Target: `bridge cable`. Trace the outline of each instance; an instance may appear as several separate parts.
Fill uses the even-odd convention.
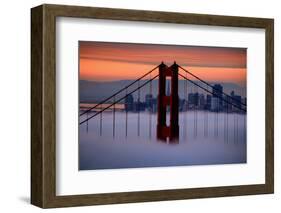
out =
[[[233,133],[234,137],[232,138],[234,138],[234,142],[236,145],[236,114],[234,111],[233,116]]]
[[[105,99],[96,105],[92,107],[80,114],[80,116],[81,116],[90,111],[96,108],[100,105],[106,102],[111,99],[118,94],[122,92],[140,80],[145,77],[149,74],[153,72],[153,71],[159,67],[159,65],[153,68],[153,69],[149,71],[145,74],[140,77],[128,85],[118,91],[109,97]]]
[[[219,113],[220,101],[221,100],[217,99],[217,105],[215,113],[216,124],[215,133],[216,133],[215,136],[218,137],[218,122],[219,118],[218,120]]]
[[[138,103],[137,107],[138,113],[137,128],[137,131],[139,137],[140,135],[140,107],[141,109],[140,104],[140,87],[138,90]],[[138,80],[138,86],[139,88],[139,84],[140,84]]]
[[[246,115],[244,115],[243,120],[244,125],[243,126],[244,131],[243,138],[244,141],[242,142],[246,143],[247,137],[246,128],[247,124]]]
[[[87,134],[88,132],[88,122],[87,120],[86,128]],[[88,118],[88,113],[87,111],[86,117]]]
[[[229,123],[228,119],[229,121],[229,105],[227,102],[227,111],[226,115],[227,113],[226,120],[226,141],[228,144],[228,138],[229,132],[228,134],[229,130],[229,126],[228,121]]]
[[[152,129],[151,131],[152,125],[152,109],[153,111],[152,106],[153,108],[152,101],[153,97],[152,92],[152,83],[151,78],[152,76],[150,72],[150,76],[149,91],[150,95],[149,98],[150,98],[148,104],[149,102],[149,108],[148,106],[149,112],[149,139],[151,139],[151,135]]]
[[[217,91],[218,91],[217,89],[207,82],[200,78],[195,75],[186,69],[179,65],[179,69],[180,68],[184,71],[191,75],[200,81],[209,86],[213,89]],[[243,103],[240,101],[239,101],[233,97],[223,92],[221,93],[225,95],[228,97],[237,102],[240,102],[241,105],[247,106],[247,105]]]
[[[185,76],[183,76],[183,75],[179,73],[179,75],[186,79],[186,80],[190,82],[194,85],[195,85],[200,88],[204,90],[209,93],[214,95],[214,93],[205,88],[201,86],[197,83],[196,83],[193,81],[189,79],[185,78]],[[221,98],[221,100],[235,107],[236,108],[240,109],[240,110],[245,112],[247,110],[245,110],[240,107],[239,107],[236,105],[232,103],[231,103],[223,98]],[[233,132],[234,138],[235,136],[235,134],[237,133]],[[235,125],[233,122],[233,127],[234,129]]]
[[[191,102],[192,104],[191,103],[191,107],[192,113],[191,111],[190,115],[193,116],[193,120],[192,118],[193,122],[193,136],[194,136],[194,101],[193,86],[195,85],[191,84],[190,90],[191,96],[191,100],[190,104]],[[193,100],[193,103],[192,103],[192,102]]]
[[[128,106],[128,102],[127,104],[125,100],[125,114],[126,112],[125,119],[125,135],[127,139],[128,131],[128,107],[132,108],[132,106]],[[128,94],[127,89],[126,87],[126,96],[125,94],[126,98]]]
[[[206,110],[204,110],[204,137],[207,137],[208,133],[208,109]],[[207,95],[206,98],[206,104],[204,105],[207,105]]]
[[[115,138],[115,104],[113,104],[113,138]],[[115,95],[113,98],[113,102],[115,103]]]
[[[187,135],[186,130],[187,132],[187,102],[186,104],[187,100],[187,82],[188,81],[184,80],[184,103],[183,108],[184,106],[183,110],[184,114],[184,127],[183,127],[184,129],[183,134],[184,132],[184,137],[185,139]]]
[[[214,93],[203,87],[202,87],[193,81],[189,79],[185,78],[185,76],[183,76],[183,75],[179,73],[179,75],[186,79],[186,80],[199,87],[205,91],[209,93],[214,95]],[[232,103],[231,103],[223,98],[221,98],[223,102],[224,102],[228,103],[236,108],[240,109],[240,110],[245,112],[247,111],[238,106]]]
[[[226,124],[227,114],[224,110],[224,117],[223,115],[224,119],[224,142],[226,142],[227,141],[226,136]],[[224,104],[225,106],[225,103]],[[224,107],[223,106],[223,108],[224,108]]]
[[[195,87],[195,93],[197,98],[197,102],[195,108],[195,137],[197,137],[198,122],[198,116],[199,102],[199,98],[198,87]]]
[[[103,110],[103,106],[101,103],[101,107],[100,120],[100,137],[102,134],[102,114]],[[87,122],[89,119],[90,118],[87,118]]]
[[[79,123],[79,125],[80,125],[86,122],[86,121],[91,119],[99,114],[100,114],[104,111],[113,106],[113,104],[119,103],[121,101],[127,97],[131,94],[135,92],[140,88],[141,88],[146,85],[151,81],[158,77],[159,75],[158,73],[157,75],[152,78],[152,79],[147,81],[141,85],[137,88],[132,91],[123,97],[118,99],[118,100],[115,101],[115,103],[109,104],[109,105],[98,112],[97,112],[93,115]]]

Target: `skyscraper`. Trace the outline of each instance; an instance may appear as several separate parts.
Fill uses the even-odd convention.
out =
[[[211,111],[215,111],[218,112],[220,108],[219,99],[218,97],[212,97],[211,100]]]
[[[241,96],[235,94],[234,91],[231,92],[232,102],[235,106],[231,107],[233,108],[233,111],[237,111],[237,112],[241,111],[238,109],[241,109],[241,104],[242,100]]]
[[[221,98],[223,93],[223,87],[219,84],[215,84],[213,87],[212,93],[213,91],[213,96],[216,97]]]
[[[146,94],[145,98],[145,102],[146,108],[150,111],[152,111],[152,105],[153,95],[151,94]]]
[[[204,109],[205,103],[205,99],[204,94],[199,94],[199,96],[198,100],[199,98],[198,102],[200,103],[198,103],[199,107],[199,109]]]
[[[211,109],[211,102],[212,96],[209,94],[207,94],[206,101],[206,109],[209,110]]]
[[[129,94],[125,99],[125,110],[128,111],[132,111],[133,110],[134,98],[132,94]]]
[[[213,96],[214,98],[218,98],[218,110],[222,110],[223,108],[223,99],[222,101],[223,95],[223,87],[219,84],[215,84],[213,87],[212,93],[213,91]]]

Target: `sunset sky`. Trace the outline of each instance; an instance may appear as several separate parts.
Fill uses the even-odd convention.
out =
[[[100,42],[93,42],[79,41],[79,64],[80,79],[84,80],[99,81],[109,81],[120,80],[135,79],[146,73],[163,61],[165,64],[170,65],[175,61],[180,65],[206,81],[219,82],[230,82],[242,85],[246,84],[246,65],[247,59],[246,55],[247,51],[245,48],[232,48],[210,47],[189,46],[169,45],[139,44]],[[153,74],[157,75],[157,69]]]

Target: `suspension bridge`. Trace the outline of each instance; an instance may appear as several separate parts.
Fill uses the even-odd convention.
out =
[[[180,127],[179,120],[179,78],[184,80],[184,87],[183,91],[184,100],[187,101],[188,91],[188,84],[193,85],[194,90],[198,95],[198,90],[200,90],[214,98],[216,107],[212,110],[217,114],[222,111],[225,111],[224,122],[228,126],[228,113],[232,112],[245,114],[247,110],[246,102],[241,101],[234,96],[226,93],[222,90],[199,77],[187,69],[179,65],[175,62],[170,67],[163,63],[163,62],[147,72],[110,96],[93,106],[80,111],[79,120],[79,125],[86,125],[87,133],[89,128],[89,121],[93,119],[99,119],[99,132],[101,136],[103,133],[103,112],[112,111],[112,136],[115,137],[116,133],[116,125],[118,125],[116,118],[117,105],[124,102],[124,114],[125,124],[124,129],[126,138],[128,135],[128,103],[125,101],[134,93],[137,97],[137,106],[140,106],[142,88],[148,86],[149,90],[149,94],[152,94],[152,82],[158,78],[157,111],[157,125],[155,134],[158,140],[163,141],[169,141],[169,143],[178,143]],[[194,131],[197,135],[197,107],[195,105],[188,109],[187,104],[185,104],[185,110],[190,110],[194,111]],[[141,132],[141,117],[140,110],[137,110],[137,136],[140,136]],[[148,125],[148,133],[150,139],[152,135],[152,110],[149,110]],[[207,115],[204,119],[204,136],[208,136],[208,118]],[[217,126],[214,133],[218,137],[218,126],[219,120],[218,116],[215,116],[215,122]],[[171,88],[166,91],[167,87],[167,79],[169,79],[171,83]],[[185,118],[183,124],[185,126],[182,130],[186,130],[186,120]],[[228,138],[228,132],[226,130],[223,137]],[[167,124],[167,112],[169,116],[169,124]],[[234,126],[237,125],[237,119],[234,119]],[[234,129],[234,134],[238,134],[237,130]]]

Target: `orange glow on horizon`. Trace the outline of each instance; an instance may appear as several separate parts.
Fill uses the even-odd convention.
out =
[[[79,51],[80,57],[79,61],[80,67],[80,79],[94,81],[109,81],[135,79],[143,75],[163,61],[168,65],[170,65],[175,61],[182,66],[206,81],[217,82],[231,82],[241,84],[246,84],[246,49],[242,48],[227,48],[205,47],[184,46],[166,45],[132,44],[118,43],[90,42],[79,42]],[[153,73],[154,77],[157,73],[157,69]],[[189,74],[187,77],[191,77]]]

